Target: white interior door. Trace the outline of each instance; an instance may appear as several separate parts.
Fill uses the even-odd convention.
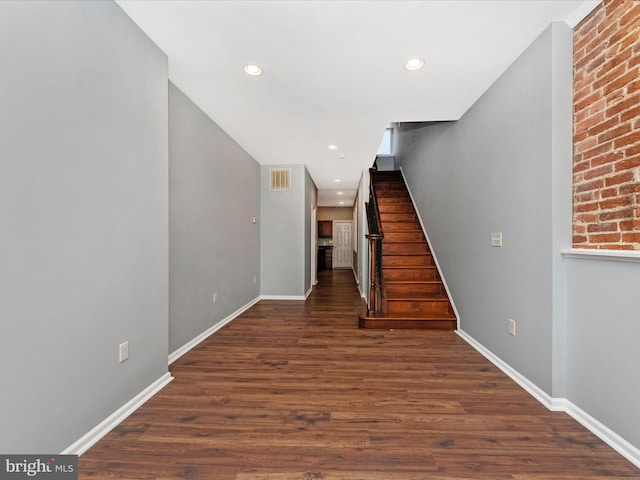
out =
[[[352,245],[352,221],[334,221],[333,254],[333,268],[352,268],[352,256],[353,252]]]

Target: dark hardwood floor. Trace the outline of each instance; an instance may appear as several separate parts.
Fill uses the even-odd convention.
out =
[[[640,478],[640,471],[565,414],[547,410],[451,331],[390,331],[358,330],[357,324],[362,305],[350,270],[321,271],[318,285],[307,301],[262,301],[170,366],[176,379],[80,458],[80,478],[259,480],[392,480],[453,479],[534,480]]]

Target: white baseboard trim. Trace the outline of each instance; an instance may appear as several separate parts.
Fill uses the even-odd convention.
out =
[[[259,300],[275,300],[292,301],[296,301],[300,300],[303,301],[307,298],[304,295],[298,296],[276,295],[261,295]]]
[[[515,382],[551,411],[558,411],[565,412],[637,467],[640,468],[640,450],[621,437],[609,428],[567,399],[563,398],[552,397],[538,387],[528,379],[494,354],[461,329],[457,329],[456,333]]]
[[[364,286],[360,283],[358,283],[357,286],[359,292],[362,299],[363,298],[365,300],[365,304],[367,300],[366,290],[363,289]]]
[[[183,355],[185,354],[214,333],[229,323],[245,311],[257,303],[262,297],[257,297],[231,314],[215,324],[204,332],[197,336],[187,343],[170,354],[168,358],[168,364],[170,365]]]
[[[123,421],[165,386],[173,380],[171,373],[167,372],[137,395],[130,400],[99,424],[63,451],[61,454],[81,455],[84,453],[114,428]]]
[[[562,402],[558,402],[564,405],[563,411],[564,411],[620,454],[637,467],[640,468],[640,449],[637,448],[606,426],[567,399],[556,399]]]
[[[313,286],[311,286],[305,294],[304,299],[306,300],[312,292],[313,288]]]
[[[540,388],[486,348],[472,337],[459,328],[456,333],[492,363],[506,374],[526,391],[530,394],[546,407],[551,410],[553,404],[552,397],[542,390]]]

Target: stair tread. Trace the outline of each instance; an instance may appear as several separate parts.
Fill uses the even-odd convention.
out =
[[[422,229],[420,228],[418,223],[415,227],[412,222],[381,222],[381,223],[383,227],[383,233],[384,231],[384,226],[386,223],[405,224],[407,228],[404,230],[395,230],[392,232],[386,232],[389,233],[413,233],[418,232],[422,233]]]
[[[411,270],[417,268],[436,268],[436,266],[434,265],[388,265],[386,266],[382,265],[383,270],[387,268],[397,268],[405,270]]]
[[[419,227],[419,223],[417,220],[395,219],[381,219],[381,223],[382,225],[389,224],[409,224],[413,225],[414,224],[418,225],[418,229],[422,229]],[[381,218],[385,216],[385,214],[381,214]]]
[[[400,286],[416,284],[438,284],[443,282],[440,280],[390,280],[385,282],[385,285]]]
[[[410,233],[423,232],[419,226],[415,227],[411,224],[407,224],[407,222],[381,222],[383,234],[385,231],[385,225],[389,226],[393,230],[389,230],[385,233]],[[392,226],[387,224],[395,224]],[[402,226],[403,223],[407,225]]]
[[[399,244],[397,245],[406,244],[411,244],[420,243],[427,244],[426,238],[422,237],[419,239],[409,239],[403,238],[405,239],[399,239],[392,236],[391,238],[385,237],[384,241],[389,244]],[[399,233],[397,232],[387,232],[390,233]]]
[[[391,235],[390,242],[399,243],[412,243],[411,239],[396,240],[393,235],[400,235],[407,234],[415,236],[413,242],[420,242],[425,241],[422,235],[422,230],[388,230],[385,232],[383,227],[383,234],[386,238]],[[416,234],[421,236],[419,238],[415,238]]]
[[[406,241],[408,240],[397,241],[384,239],[383,242],[389,245],[411,244],[425,244],[428,243],[424,240],[420,240]]]
[[[384,226],[383,229],[383,233],[389,234],[408,233],[422,233],[422,230],[418,228],[409,229],[405,230],[396,230],[385,232],[384,231]]]
[[[358,323],[358,327],[363,329],[394,330],[443,330],[454,331],[457,327],[457,323],[456,319],[439,319],[431,320],[419,319],[422,321],[399,319],[384,319],[364,317],[361,316]]]
[[[388,238],[385,234],[382,241],[390,245],[391,244],[425,244],[425,246],[427,242],[422,238],[404,239],[400,240],[396,240],[392,238]]]
[[[447,313],[439,313],[430,313],[423,316],[418,316],[414,315],[408,316],[404,316],[400,314],[392,314],[384,316],[377,316],[365,317],[368,318],[374,319],[399,320],[407,320],[411,321],[428,320],[456,320],[455,314]]]
[[[405,296],[395,294],[391,297],[387,296],[387,301],[443,301],[441,302],[448,301],[448,297],[442,295],[424,294],[427,296],[418,296],[414,293],[409,294]]]

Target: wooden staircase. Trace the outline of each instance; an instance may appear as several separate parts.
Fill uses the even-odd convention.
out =
[[[372,173],[373,190],[377,200],[381,226],[384,237],[382,244],[382,272],[383,306],[381,315],[359,315],[359,328],[398,329],[441,329],[454,330],[458,325],[450,302],[429,248],[401,173],[397,170]]]

